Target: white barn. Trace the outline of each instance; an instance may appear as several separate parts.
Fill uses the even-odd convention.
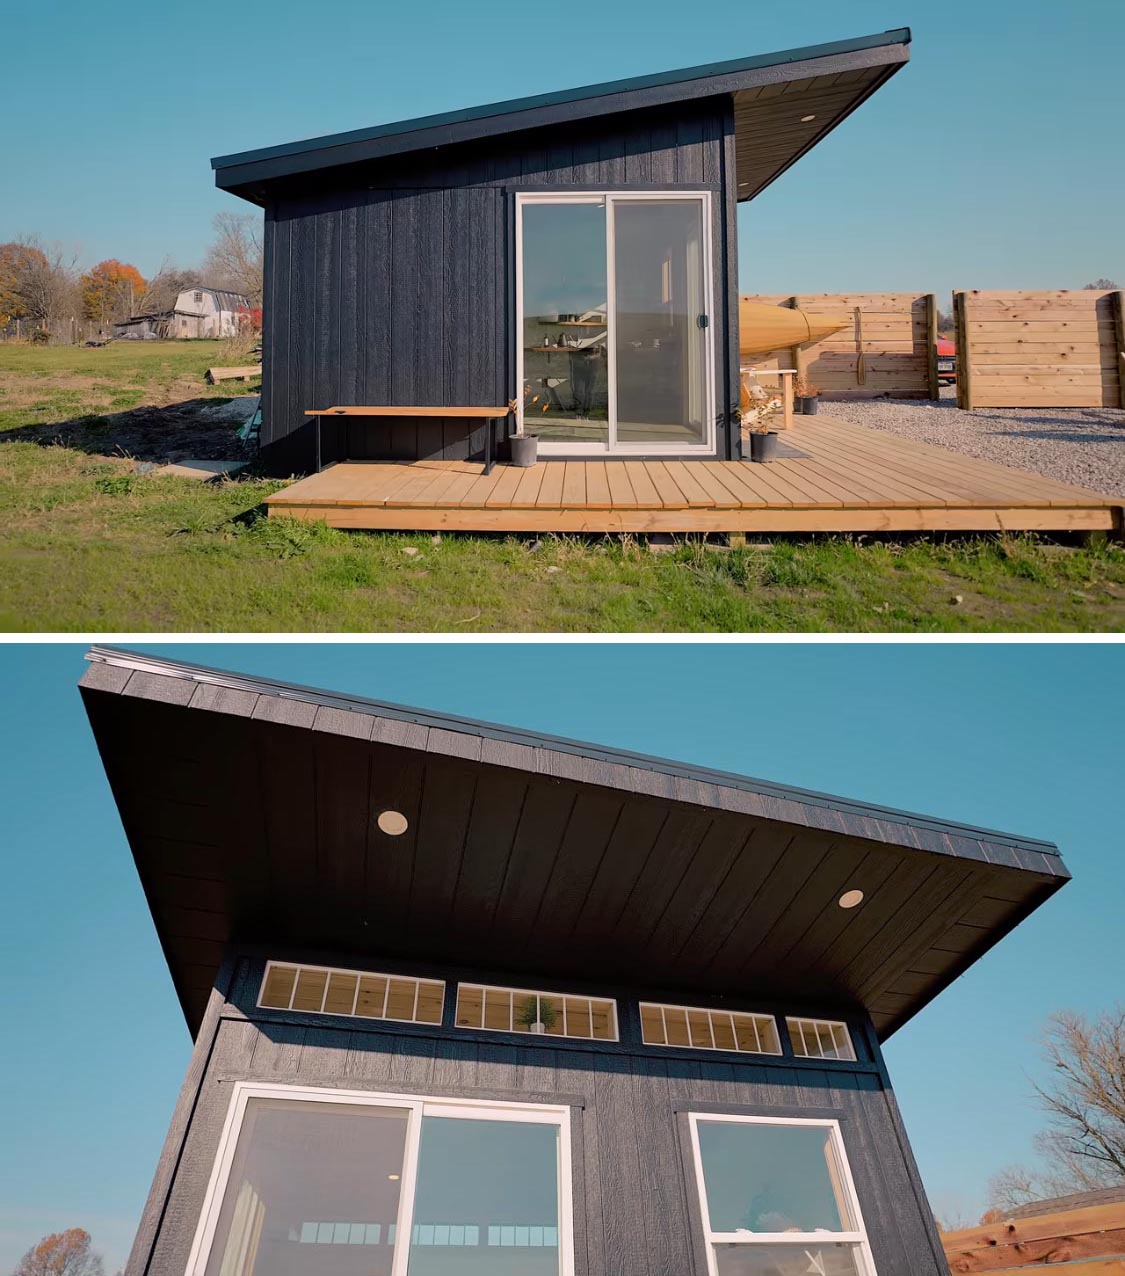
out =
[[[249,298],[233,292],[205,287],[183,290],[179,295],[172,315],[169,336],[179,338],[224,337],[234,335],[238,330],[238,311],[248,312],[252,306]]]

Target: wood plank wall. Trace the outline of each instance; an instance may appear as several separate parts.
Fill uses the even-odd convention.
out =
[[[267,467],[282,474],[311,468],[313,431],[303,411],[335,404],[506,404],[515,394],[512,192],[531,189],[675,188],[712,190],[716,359],[721,458],[729,456],[732,412],[737,403],[737,353],[727,315],[736,262],[732,103],[727,97],[504,136],[493,142],[450,147],[335,178],[330,171],[293,186],[266,209],[262,448]],[[324,422],[325,459],[461,459],[481,452],[483,426],[469,437],[464,422],[402,419],[378,424]]]
[[[852,1018],[859,1059],[855,1064],[736,1058],[724,1053],[655,1049],[641,1044],[636,1000],[615,989],[600,991],[620,997],[621,1042],[607,1043],[470,1032],[453,1028],[453,986],[449,986],[444,1026],[396,1025],[263,1010],[255,1006],[264,961],[242,958],[233,991],[210,1036],[200,1035],[195,1053],[207,1061],[197,1088],[184,1093],[145,1215],[149,1227],[135,1248],[126,1276],[183,1271],[194,1236],[235,1079],[452,1097],[508,1098],[569,1104],[573,1119],[576,1276],[704,1276],[706,1269],[697,1231],[695,1187],[684,1165],[683,1111],[725,1108],[785,1116],[838,1117],[879,1276],[946,1276],[941,1246],[869,1021]]]
[[[884,293],[854,294],[750,295],[745,299],[821,313],[848,320],[848,327],[810,347],[753,358],[754,366],[794,366],[828,400],[886,397],[937,399],[939,390],[933,337],[936,332],[936,302],[933,294]]]
[[[1009,1219],[942,1234],[942,1242],[953,1275],[996,1271],[1058,1263],[1079,1264],[1092,1260],[1125,1255],[1125,1200],[1110,1203],[1074,1208],[1041,1215]]]
[[[1125,349],[1125,315],[1121,292],[1092,290],[1029,291],[970,291],[954,292],[958,365],[958,406],[965,409],[983,407],[1125,407],[1125,379],[1122,375],[1122,353]]]

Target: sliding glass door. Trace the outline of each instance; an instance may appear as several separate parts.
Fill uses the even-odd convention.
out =
[[[466,1101],[237,1083],[188,1270],[193,1276],[572,1276],[569,1110],[551,1106]]]
[[[703,192],[517,196],[518,371],[522,387],[521,412],[525,428],[538,435],[543,454],[676,453],[713,450],[710,294],[709,196]]]

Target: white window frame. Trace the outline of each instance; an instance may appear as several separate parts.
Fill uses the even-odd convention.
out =
[[[283,1013],[320,1014],[336,1017],[354,1017],[366,1022],[390,1022],[413,1023],[432,1028],[440,1027],[444,1016],[447,985],[444,980],[406,974],[393,974],[385,971],[363,970],[315,965],[295,961],[269,960],[263,973],[256,1004],[259,1008]],[[320,1010],[294,1010],[293,1005],[300,973],[306,971],[358,977],[351,1010],[347,1012],[330,1011],[323,1009],[326,1000],[329,980],[326,979]],[[384,998],[384,1013],[380,1016],[358,1015],[356,1010],[359,993],[359,980],[365,977],[388,980]],[[271,969],[279,967],[297,970],[287,1007],[265,1005],[262,1001]],[[386,1014],[391,980],[414,983],[413,1017],[408,1020]],[[421,983],[436,985],[441,988],[441,1008],[437,1022],[416,1019]]]
[[[797,1118],[693,1112],[688,1114],[693,1161],[709,1276],[719,1276],[714,1248],[718,1244],[824,1246],[838,1243],[852,1245],[859,1256],[857,1267],[861,1276],[877,1276],[838,1120],[833,1118]],[[855,1230],[843,1232],[778,1233],[714,1232],[711,1228],[698,1129],[700,1123],[769,1125],[787,1127],[816,1127],[828,1130],[844,1205],[855,1225]]]
[[[720,1051],[726,1053],[772,1057],[780,1057],[784,1054],[776,1016],[762,1012],[757,1012],[662,1003],[639,1002],[638,1012],[645,1009],[660,1010],[665,1036],[665,1042],[647,1041],[644,1036],[643,1021],[641,1027],[642,1043],[647,1046],[685,1050],[703,1049]],[[712,1039],[710,1045],[677,1045],[668,1041],[666,1012],[670,1010],[707,1015],[709,1031]],[[734,1016],[739,1016],[756,1021],[763,1020],[772,1022],[774,1035],[777,1042],[777,1050],[745,1050],[737,1046],[737,1034],[734,1027]],[[724,1017],[730,1020],[731,1031],[736,1043],[734,1047],[719,1046],[714,1043],[714,1016]],[[762,1036],[755,1021],[755,1033],[760,1045]]]
[[[568,1033],[566,1027],[565,999],[562,1006],[563,1032],[540,1034],[549,1037],[561,1037],[575,1040],[620,1042],[617,998],[583,993],[560,992],[551,990],[521,988],[513,986],[485,985],[469,981],[464,981],[457,984],[455,991],[454,1012],[454,1025],[458,1031],[480,1031],[510,1033],[521,1037],[537,1035],[511,1027],[506,1029],[458,1023],[456,1017],[461,988],[480,989],[482,993],[495,992],[511,994],[509,1023],[514,1023],[516,997],[535,997],[540,1001],[545,998],[559,1000],[569,997],[574,1000],[592,1002],[597,1001],[608,1002],[610,1006],[612,1037],[585,1036]],[[484,1001],[482,997],[482,1018],[485,1012]]]
[[[561,1276],[574,1276],[573,1221],[573,1179],[569,1106],[449,1098],[251,1082],[235,1082],[233,1091],[184,1276],[204,1276],[214,1239],[248,1102],[257,1098],[408,1109],[409,1113],[395,1237],[408,1238],[405,1244],[395,1246],[390,1276],[406,1276],[413,1228],[413,1213],[423,1116],[556,1125],[560,1130],[557,1172],[559,1200],[558,1223]]]
[[[794,1042],[794,1036],[790,1024],[809,1025],[816,1027],[827,1027],[830,1031],[836,1053],[832,1055],[799,1053],[794,1046],[793,1053],[795,1058],[825,1061],[856,1062],[857,1058],[854,1041],[850,1027],[846,1021],[821,1019],[797,1014],[787,1014],[785,1018],[785,1026],[792,1046]],[[849,1053],[841,1055],[836,1040],[836,1029],[842,1029]],[[802,1048],[807,1045],[803,1031],[801,1035]]]
[[[580,457],[715,454],[716,440],[714,256],[713,251],[711,191],[705,190],[594,190],[578,192],[517,192],[515,210],[516,417],[521,431],[524,423],[523,208],[529,204],[591,204],[606,206],[606,289],[608,408],[606,444],[539,440],[539,453],[545,456]],[[629,200],[691,199],[700,200],[703,228],[704,313],[709,317],[705,333],[704,410],[705,439],[698,444],[616,443],[616,360],[612,357],[616,344],[616,321],[614,265],[614,203],[618,200]]]

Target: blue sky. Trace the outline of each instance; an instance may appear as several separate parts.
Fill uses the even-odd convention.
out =
[[[937,1210],[979,1211],[987,1177],[1006,1163],[1027,1157],[1040,1117],[1029,1099],[1029,1077],[1038,1074],[1035,1037],[1045,1014],[1063,1006],[1096,1012],[1120,999],[1125,943],[1119,917],[1125,877],[1120,835],[1121,741],[1125,688],[1120,647],[1063,645],[510,645],[184,645],[154,644],[145,650],[242,671],[550,731],[1055,840],[1076,879],[890,1042],[886,1054],[926,1183]],[[14,645],[0,649],[0,693],[6,728],[0,736],[0,808],[3,812],[4,890],[0,897],[0,952],[6,1028],[0,1035],[0,1272],[45,1232],[79,1224],[91,1230],[114,1271],[125,1259],[191,1048],[75,687],[84,667],[80,646]]]
[[[741,287],[750,291],[785,292],[1077,287],[1103,274],[1125,283],[1125,243],[1119,233],[1125,174],[1116,157],[1125,105],[1125,6],[1117,0],[807,0],[798,6],[752,0],[716,0],[687,12],[681,0],[610,0],[590,12],[523,0],[414,0],[409,5],[352,0],[253,0],[146,5],[41,0],[4,7],[7,118],[0,145],[5,197],[0,204],[0,241],[26,231],[79,247],[85,263],[116,255],[151,273],[167,253],[184,265],[200,260],[216,210],[250,208],[212,188],[210,156],[523,95],[911,25],[915,36],[912,63],[824,143],[741,213]]]

